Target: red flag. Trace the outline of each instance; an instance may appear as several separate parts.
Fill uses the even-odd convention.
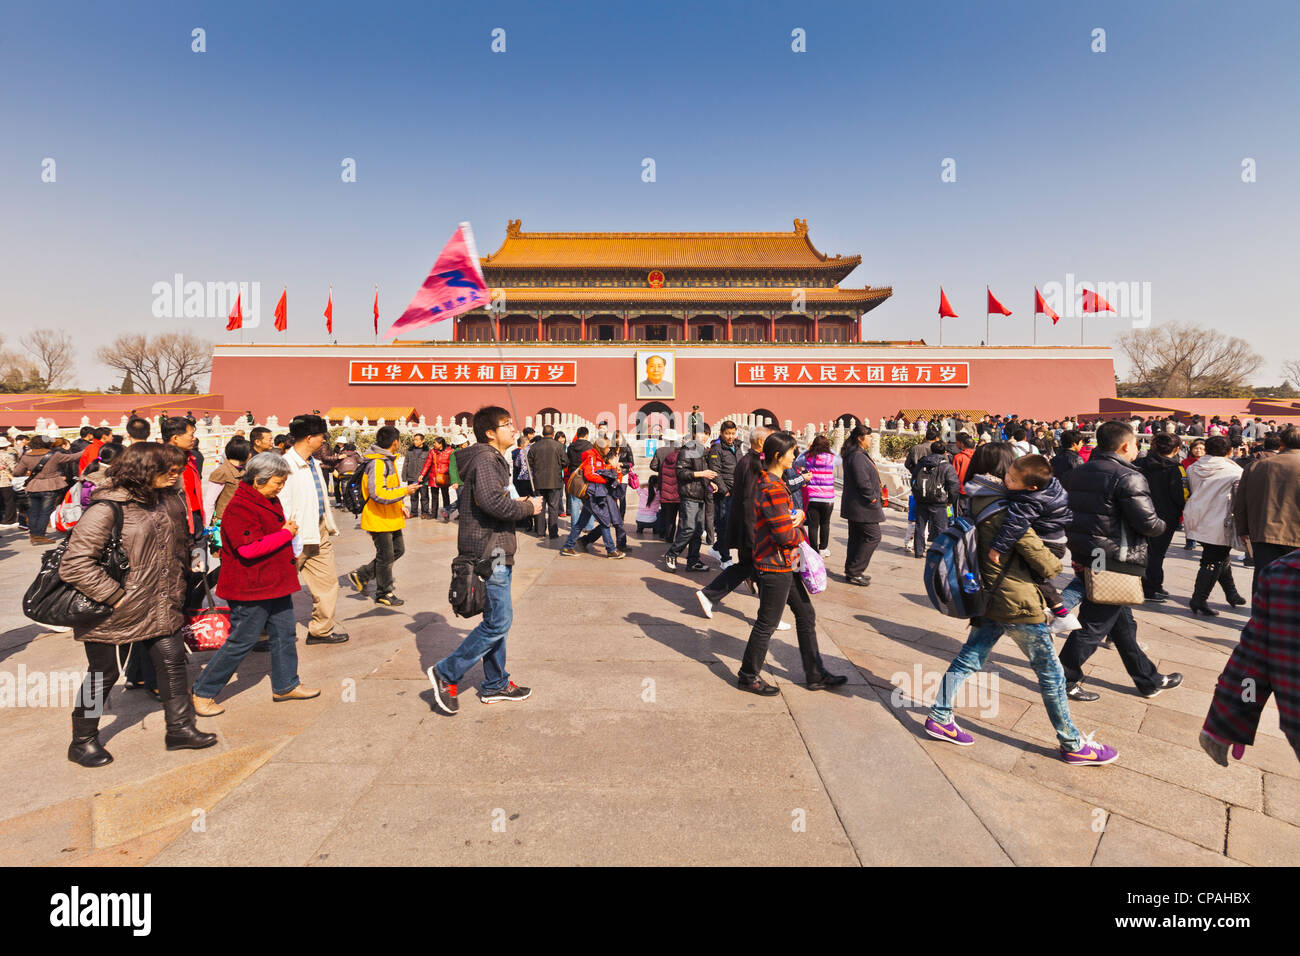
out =
[[[1053,324],[1056,324],[1059,320],[1059,315],[1048,306],[1040,292],[1035,288],[1035,314],[1045,314],[1051,317]]]
[[[275,329],[282,332],[287,329],[287,288],[283,291],[275,309]]]
[[[1094,291],[1085,289],[1083,293],[1081,307],[1083,312],[1111,312],[1115,311],[1111,305]]]
[[[332,334],[332,287],[331,287],[327,304],[327,306],[323,314],[327,321],[326,325],[327,333]]]
[[[374,326],[375,334],[378,334],[379,309],[378,304],[378,296],[377,287],[376,287],[373,306]]]
[[[237,295],[236,302],[229,315],[226,330],[231,331],[241,329],[243,320],[241,300],[242,296],[242,292]]]
[[[385,338],[391,338],[404,331],[450,319],[464,312],[487,305],[489,301],[485,279],[480,268],[469,222],[462,222],[457,231],[445,246],[423,283],[401,316],[385,334]]]
[[[938,314],[941,317],[958,317],[941,287],[940,292],[940,300]]]
[[[1011,310],[1005,308],[996,298],[986,286],[987,298],[987,314],[998,313],[1008,317],[1012,314]]]

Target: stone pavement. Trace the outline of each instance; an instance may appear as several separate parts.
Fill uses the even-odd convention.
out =
[[[482,668],[467,675],[458,717],[433,712],[425,668],[449,652],[470,628],[444,602],[457,525],[411,521],[397,579],[405,608],[381,609],[346,586],[339,611],[352,641],[342,646],[299,646],[301,677],[324,692],[311,702],[272,702],[267,655],[250,655],[222,696],[226,714],[199,722],[221,740],[207,751],[165,752],[161,707],[138,691],[113,690],[100,734],[116,762],[94,771],[68,763],[69,709],[59,703],[0,709],[0,863],[105,865],[280,864],[862,864],[1283,865],[1300,862],[1300,764],[1279,731],[1276,707],[1269,702],[1257,744],[1227,770],[1214,765],[1195,742],[1213,687],[1245,617],[1239,610],[1208,621],[1189,617],[1185,600],[1137,609],[1139,636],[1162,671],[1182,671],[1184,685],[1148,701],[1137,695],[1113,650],[1100,649],[1089,663],[1089,683],[1103,698],[1071,707],[1079,729],[1119,748],[1117,764],[1089,770],[1063,765],[1028,664],[1010,640],[998,644],[982,687],[990,696],[957,711],[977,745],[960,749],[922,735],[925,708],[911,704],[913,694],[930,697],[966,629],[930,608],[919,579],[921,563],[902,551],[903,520],[892,512],[865,590],[834,581],[815,601],[823,654],[830,669],[852,675],[840,692],[805,690],[792,631],[775,635],[767,668],[781,695],[763,699],[737,691],[733,682],[757,600],[742,587],[705,620],[692,593],[712,575],[662,570],[663,543],[633,535],[627,560],[558,556],[560,543],[520,536],[509,659],[511,677],[535,690],[527,703],[482,705],[472,693]],[[75,642],[24,619],[19,602],[39,563],[25,538],[0,535],[0,678],[80,671],[85,659]],[[340,575],[370,558],[369,539],[346,520],[337,548]],[[1199,552],[1183,551],[1180,535],[1167,563],[1170,591],[1187,595]],[[836,518],[830,568],[841,567],[847,527]],[[309,595],[297,596],[300,623],[309,615]],[[191,658],[194,677],[207,655]],[[1244,591],[1250,570],[1235,572]]]

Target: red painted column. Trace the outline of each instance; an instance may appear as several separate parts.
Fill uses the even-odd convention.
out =
[[[625,310],[623,320],[623,340],[626,341],[630,339],[630,333],[628,315]]]
[[[769,313],[768,342],[776,342],[775,329],[775,313]]]
[[[580,312],[580,341],[586,341],[587,337],[586,321],[585,312]]]
[[[728,312],[726,315],[726,337],[728,341],[732,341],[732,313]]]
[[[688,314],[684,309],[683,314],[683,341],[689,341],[689,319]]]
[[[542,315],[539,311],[538,320],[538,342],[545,341],[543,321]]]
[[[498,316],[494,319],[496,330],[496,338],[498,341],[502,341],[502,320],[500,316]]]
[[[812,313],[812,342],[819,342],[819,319],[817,313]]]

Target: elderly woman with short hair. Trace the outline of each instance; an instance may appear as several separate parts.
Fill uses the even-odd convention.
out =
[[[291,544],[299,529],[294,521],[286,521],[277,496],[292,468],[281,454],[273,451],[256,454],[246,465],[238,487],[222,514],[221,568],[216,593],[231,604],[232,632],[193,685],[194,710],[202,716],[215,716],[225,711],[214,701],[265,628],[270,640],[272,689],[274,701],[310,699],[319,696],[320,690],[303,687],[297,675],[296,627],[291,596],[300,589]]]

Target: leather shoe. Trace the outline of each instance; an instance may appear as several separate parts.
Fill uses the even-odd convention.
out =
[[[865,574],[847,578],[847,583],[859,586],[869,586],[871,582],[871,576]]]
[[[192,694],[191,698],[194,710],[198,716],[207,717],[215,717],[225,712],[225,709],[216,704],[214,698],[200,698]]]
[[[273,694],[273,700],[277,702],[293,700],[302,700],[311,699],[319,696],[321,692],[319,689],[307,688],[301,684],[291,690],[283,694]]]
[[[807,683],[807,689],[812,690],[826,689],[843,685],[847,683],[848,679],[846,675],[823,672],[820,678]]]
[[[1070,701],[1081,702],[1089,702],[1099,700],[1100,694],[1083,689],[1080,683],[1074,683],[1067,686],[1067,697]]]
[[[741,690],[763,696],[771,696],[779,693],[779,687],[767,683],[760,678],[756,678],[752,681],[747,681],[739,678],[737,685]]]
[[[309,645],[314,644],[337,644],[345,642],[349,640],[349,635],[343,632],[335,631],[328,635],[322,636],[309,635],[306,639],[305,643]]]

